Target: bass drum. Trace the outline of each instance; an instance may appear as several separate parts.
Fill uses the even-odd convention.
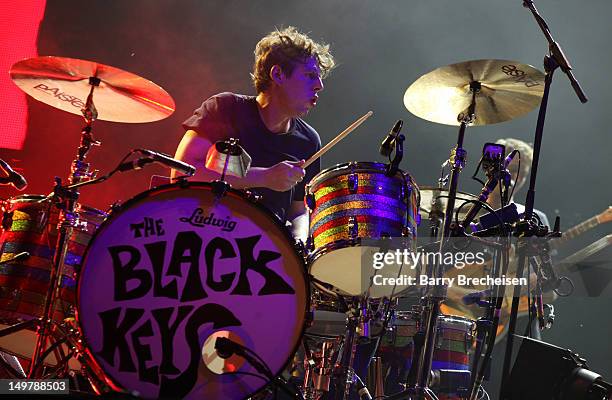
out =
[[[77,316],[88,352],[113,385],[145,398],[244,399],[259,391],[268,384],[268,379],[249,362],[228,348],[222,358],[215,349],[219,337],[225,337],[262,361],[274,375],[280,374],[297,349],[304,331],[306,313],[309,308],[309,288],[303,259],[295,249],[291,236],[271,213],[248,199],[243,193],[231,189],[218,200],[210,183],[181,183],[159,187],[139,195],[114,212],[96,233],[86,252],[78,285]]]

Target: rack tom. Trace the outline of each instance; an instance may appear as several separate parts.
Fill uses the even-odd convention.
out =
[[[348,296],[362,296],[366,294],[373,298],[395,295],[405,292],[413,286],[408,284],[394,286],[382,283],[381,277],[375,279],[376,274],[388,278],[409,275],[416,277],[416,270],[407,265],[376,269],[372,265],[374,254],[381,251],[380,240],[388,238],[401,238],[403,247],[413,252],[416,248],[416,232],[418,216],[419,190],[409,174],[399,170],[395,174],[389,175],[385,164],[369,162],[352,162],[335,166],[321,172],[307,185],[306,205],[309,210],[310,221],[309,230],[309,270],[321,290]]]

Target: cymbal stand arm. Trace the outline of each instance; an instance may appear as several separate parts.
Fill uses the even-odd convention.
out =
[[[522,5],[530,10],[549,44],[549,49],[551,57],[555,59],[556,63],[560,66],[561,70],[566,74],[577,96],[582,103],[586,103],[588,99],[581,86],[572,73],[572,68],[559,43],[555,41],[546,22],[542,16],[540,15],[535,6],[533,0],[524,0]]]

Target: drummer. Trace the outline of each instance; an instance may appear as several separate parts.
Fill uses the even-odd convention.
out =
[[[321,147],[319,133],[302,119],[316,105],[319,94],[324,88],[322,80],[329,74],[335,63],[327,45],[313,41],[308,35],[300,32],[294,26],[271,32],[257,43],[255,50],[255,61],[251,76],[257,96],[244,95],[226,92],[217,94],[205,100],[183,124],[186,131],[176,151],[175,157],[198,167],[192,180],[211,181],[219,178],[219,174],[204,167],[207,152],[213,143],[235,137],[252,158],[252,165],[244,179],[227,175],[226,180],[236,189],[254,189],[255,193],[262,195],[262,203],[276,215],[283,224],[291,224],[293,235],[305,241],[308,229],[308,218],[304,204],[305,184],[320,171],[320,162],[316,161],[303,170],[304,162]],[[177,172],[172,170],[172,179],[176,178]]]

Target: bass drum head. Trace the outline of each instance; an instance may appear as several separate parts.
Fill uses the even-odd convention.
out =
[[[295,251],[289,234],[272,214],[248,200],[238,191],[230,190],[217,203],[210,183],[182,183],[158,188],[144,193],[129,201],[100,227],[86,252],[79,281],[77,314],[88,352],[113,383],[144,398],[243,399],[261,390],[269,381],[248,362],[237,354],[222,359],[215,350],[216,337],[223,336],[249,349],[264,361],[273,374],[279,375],[296,351],[303,333],[306,313],[309,307],[308,284],[303,260]]]

